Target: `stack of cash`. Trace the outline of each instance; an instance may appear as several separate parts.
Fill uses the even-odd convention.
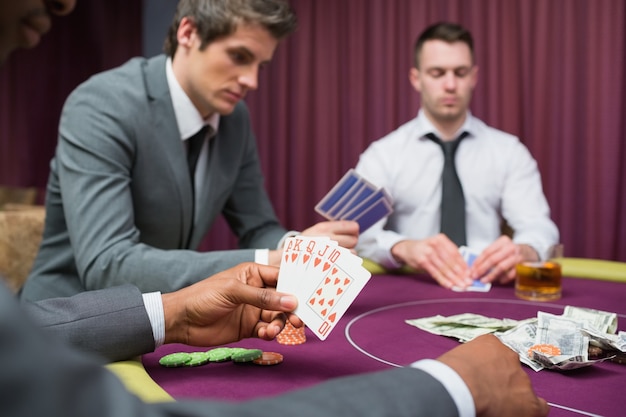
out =
[[[562,315],[559,316],[539,311],[536,317],[518,321],[506,318],[501,320],[470,313],[446,317],[440,316],[406,320],[409,324],[431,333],[455,338],[464,343],[482,334],[493,333],[505,344],[518,353],[522,362],[536,371],[543,369],[569,370],[587,366],[612,358],[616,355],[622,356],[626,349],[626,332],[617,332],[617,315],[613,313],[590,309],[566,306]]]

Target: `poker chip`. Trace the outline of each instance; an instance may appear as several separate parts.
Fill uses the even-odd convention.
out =
[[[239,347],[233,347],[235,348],[230,348],[231,356],[231,361],[233,357],[233,356],[244,352],[250,349]]]
[[[204,365],[210,362],[224,362],[230,360],[236,363],[241,363],[252,362],[258,365],[264,365],[266,366],[280,364],[283,360],[283,355],[276,352],[264,352],[260,349],[251,349],[240,347],[220,347],[206,351],[182,352],[172,353],[164,356],[159,360],[159,364],[165,367],[195,367]]]
[[[163,356],[159,361],[159,364],[165,367],[179,367],[183,366],[193,358],[190,354],[182,352],[177,352],[179,353],[174,353]]]
[[[289,321],[287,321],[282,331],[277,335],[276,339],[278,343],[285,345],[298,345],[306,342],[306,337],[305,330],[304,326],[297,328],[292,325]]]
[[[191,358],[189,361],[185,362],[183,366],[191,367],[204,365],[205,364],[209,362],[209,355],[205,352],[191,352],[189,354]]]
[[[231,354],[231,360],[238,363],[247,362],[251,362],[263,356],[263,351],[259,349],[244,349],[240,351]]]
[[[261,365],[266,366],[275,365],[279,364],[283,362],[283,355],[279,353],[275,352],[263,352],[261,357],[253,360],[252,362],[257,365]]]
[[[212,349],[206,352],[208,356],[210,362],[222,362],[230,360],[232,353],[232,348],[224,347]]]
[[[545,355],[552,356],[560,355],[561,351],[559,347],[549,344],[538,344],[531,346],[528,350],[528,356],[531,357],[533,356],[533,352],[537,352],[541,353]]]

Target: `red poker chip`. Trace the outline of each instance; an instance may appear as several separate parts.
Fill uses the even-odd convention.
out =
[[[297,345],[302,344],[306,342],[306,340],[278,340],[278,343],[284,345]]]
[[[266,366],[279,364],[283,362],[283,355],[279,353],[275,352],[263,352],[261,357],[254,360],[253,359],[253,363],[257,365],[262,365]]]
[[[287,322],[283,330],[277,335],[276,339],[278,343],[285,345],[298,345],[306,342],[306,337],[304,327],[295,328],[291,323]]]
[[[528,356],[531,357],[533,356],[532,352],[534,351],[545,354],[545,355],[552,356],[560,355],[561,351],[559,347],[549,344],[538,344],[531,346],[528,350]]]

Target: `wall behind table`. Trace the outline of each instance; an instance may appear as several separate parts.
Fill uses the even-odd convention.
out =
[[[626,2],[617,0],[291,0],[301,22],[298,32],[279,47],[271,64],[262,72],[259,90],[248,95],[269,193],[285,226],[299,230],[321,219],[312,208],[345,171],[356,164],[359,155],[370,143],[416,115],[420,100],[407,81],[413,43],[420,30],[439,20],[456,20],[473,31],[480,76],[471,111],[489,124],[520,136],[538,161],[553,216],[561,230],[567,256],[591,257],[626,261],[626,223],[620,214],[626,211],[626,173],[622,162],[626,157],[623,133],[626,129]],[[159,52],[175,0],[150,0],[142,17],[142,2],[117,0],[98,2],[79,0],[76,11],[54,27],[39,49],[19,52],[0,73],[0,183],[44,187],[56,140],[56,127],[62,102],[75,86],[92,74],[118,65],[143,50],[149,56]],[[236,243],[222,222],[206,239],[205,249],[234,247]],[[49,66],[50,75],[44,76],[40,69]],[[34,114],[38,123],[25,122]]]
[[[75,10],[69,16],[53,18],[52,29],[33,50],[20,50],[15,52],[0,70],[0,183],[15,186],[36,186],[44,192],[49,171],[49,162],[54,154],[57,141],[57,127],[63,103],[72,90],[91,75],[121,64],[133,56],[141,55],[141,1],[116,0],[98,1],[78,0]]]

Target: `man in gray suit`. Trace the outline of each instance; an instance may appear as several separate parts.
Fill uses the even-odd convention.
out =
[[[183,0],[179,4],[166,44],[167,54],[148,59],[135,58],[118,68],[95,76],[77,88],[66,101],[61,118],[57,151],[52,163],[46,199],[46,222],[43,240],[31,274],[21,293],[22,299],[35,300],[61,296],[127,283],[135,285],[142,291],[174,291],[242,262],[251,261],[278,265],[280,261],[280,242],[287,232],[278,222],[265,189],[254,135],[243,99],[248,91],[256,89],[259,69],[270,61],[279,42],[296,28],[296,20],[287,2],[277,0],[259,1],[219,1],[203,2]],[[195,250],[221,213],[239,240],[239,250],[200,253]],[[307,235],[326,235],[348,248],[354,247],[358,239],[357,222],[320,222],[301,233]],[[197,131],[199,135],[199,157],[191,173],[187,156],[194,153]]]
[[[500,415],[546,416],[548,412],[547,403],[535,396],[527,376],[521,369],[516,355],[492,336],[484,336],[450,351],[435,361],[417,362],[414,369],[402,369],[341,379],[282,397],[260,400],[242,404],[210,403],[177,403],[148,406],[129,394],[118,380],[88,357],[44,336],[24,318],[10,292],[0,283],[0,408],[4,414],[15,417],[39,415],[56,416],[174,416],[243,415],[256,416],[277,414],[318,416],[339,415],[415,416]],[[266,317],[262,309],[250,314],[241,314],[247,303],[256,297],[263,308],[285,311],[293,311],[296,303],[287,296],[255,287],[275,282],[277,268],[247,264],[179,291],[170,297],[163,296],[165,314],[171,318],[195,305],[198,315],[228,316],[231,311],[241,320],[223,340],[210,335],[202,342],[224,343],[252,326],[259,336],[269,336],[273,329],[257,322],[277,318],[275,310]],[[43,301],[34,306],[40,310],[40,320],[65,317],[65,324],[51,326],[60,334],[88,332],[91,339],[105,342],[115,333],[122,335],[117,343],[131,343],[133,339],[152,339],[146,319],[134,320],[132,316],[145,316],[145,311],[138,306],[141,296],[138,290],[126,286],[83,293],[70,298]],[[33,47],[50,27],[50,14],[66,15],[74,6],[74,0],[0,0],[0,63],[17,47]],[[197,294],[216,294],[211,288],[220,283],[226,285],[220,293],[227,299],[219,303]],[[203,332],[212,319],[200,317]],[[196,330],[178,326],[186,334],[198,334]],[[220,306],[223,314],[216,313]]]

